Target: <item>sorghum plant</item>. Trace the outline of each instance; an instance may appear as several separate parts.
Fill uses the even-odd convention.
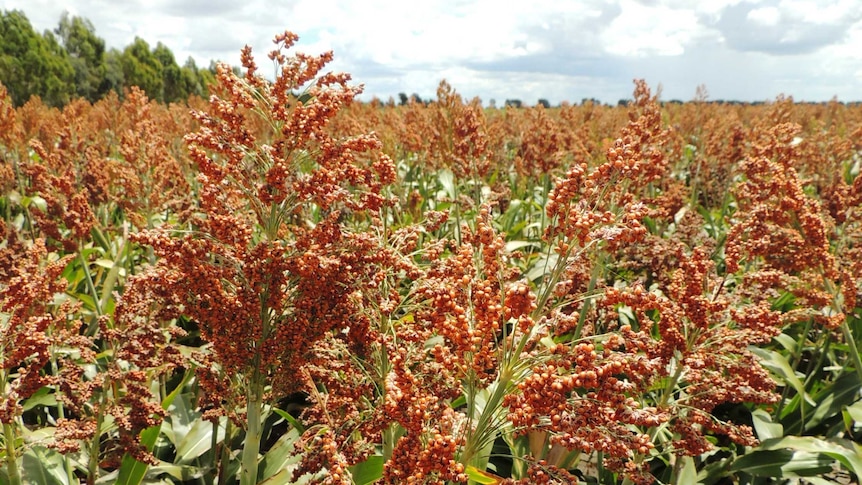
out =
[[[134,280],[129,291],[161,293],[163,304],[194,321],[208,346],[197,358],[199,384],[203,390],[202,406],[238,419],[246,429],[240,478],[243,485],[256,483],[264,403],[312,385],[304,376],[312,345],[335,331],[356,332],[356,292],[368,279],[367,270],[377,251],[367,236],[350,231],[348,222],[362,214],[372,215],[388,202],[381,190],[395,179],[392,161],[376,152],[381,144],[368,134],[337,140],[327,132],[327,123],[361,91],[348,84],[350,76],[320,72],[332,58],[331,52],[317,56],[285,54],[298,38],[288,31],[275,38],[276,47],[269,55],[276,68],[274,83],[260,76],[249,47],[242,52],[244,76],[235,75],[227,65],[218,66],[216,91],[208,111],[195,113],[202,128],[186,137],[198,174],[200,206],[189,230],[148,230],[133,238],[152,247],[159,261],[146,275]]]
[[[560,168],[575,151],[576,139],[572,131],[562,126],[560,122],[552,117],[545,108],[540,105],[527,111],[529,118],[523,126],[520,136],[520,141],[514,160],[514,166],[520,180],[527,184],[539,182],[543,176],[549,176]],[[579,151],[582,156],[583,151]]]
[[[474,227],[462,230],[462,242],[453,247],[451,256],[434,260],[425,274],[418,294],[431,305],[416,312],[416,322],[427,337],[442,339],[429,350],[434,360],[441,368],[441,375],[454,381],[449,391],[465,397],[465,409],[457,411],[461,428],[452,436],[459,448],[451,448],[455,476],[467,467],[484,469],[494,442],[506,428],[503,398],[511,392],[527,366],[521,360],[528,344],[534,344],[537,338],[530,314],[535,308],[535,296],[526,282],[519,279],[519,272],[511,264],[503,238],[492,226],[490,205],[485,204],[480,208]],[[439,399],[450,399],[454,396],[441,395]]]
[[[0,86],[0,395],[0,482],[75,482],[160,480],[178,484],[193,473],[207,482],[399,483],[681,483],[723,480],[754,483],[767,475],[828,474],[837,460],[858,478],[862,372],[859,355],[862,287],[862,109],[840,103],[800,104],[785,96],[763,106],[706,102],[700,89],[695,103],[662,103],[637,81],[634,102],[624,109],[591,102],[548,109],[484,109],[443,82],[434,101],[357,103],[348,76],[324,73],[332,55],[289,54],[295,35],[277,36],[272,81],[261,76],[248,48],[243,53],[244,73],[220,65],[214,98],[163,107],[134,88],[92,104],[78,99],[57,110],[34,99],[16,110]]]
[[[607,162],[590,171],[585,164],[574,165],[552,191],[547,209],[551,224],[545,233],[558,255],[557,263],[541,285],[539,302],[559,340],[550,360],[534,367],[531,374],[519,385],[520,393],[507,396],[511,419],[518,433],[527,435],[536,451],[553,446],[586,453],[599,452],[604,458],[604,465],[638,483],[652,483],[648,462],[655,453],[698,456],[710,448],[702,432],[725,434],[743,446],[755,443],[750,429],[717,419],[711,413],[717,405],[729,402],[774,402],[771,379],[744,346],[767,341],[778,332],[780,317],[762,303],[732,309],[721,278],[714,277],[706,250],[685,251],[682,243],[673,257],[682,267],[661,280],[668,286],[648,292],[640,283],[619,281],[602,289],[605,272],[622,253],[621,248],[642,243],[647,235],[646,218],[666,218],[680,206],[669,184],[661,184],[669,195],[652,196],[668,169],[669,132],[661,127],[660,110],[642,82],[636,88],[636,114],[608,152]],[[625,308],[631,320],[620,323],[618,310]],[[677,458],[671,478],[675,480],[683,460]],[[719,382],[731,382],[731,386],[715,385]],[[587,304],[596,298],[595,309]]]
[[[191,198],[193,193],[190,181],[186,180],[181,161],[176,159],[172,153],[169,139],[164,136],[158,124],[160,120],[155,112],[159,107],[150,102],[144,92],[134,86],[128,93],[120,108],[127,119],[128,127],[119,134],[119,157],[108,160],[103,167],[109,183],[108,194],[116,206],[122,210],[126,218],[137,228],[152,228],[154,224],[153,217],[160,215],[163,220],[172,212],[185,218],[192,203]]]
[[[18,460],[22,452],[21,441],[23,402],[44,386],[56,383],[55,377],[42,372],[52,359],[52,346],[63,340],[56,340],[75,334],[78,322],[74,320],[75,306],[68,301],[62,304],[54,304],[55,296],[65,291],[67,283],[59,277],[71,257],[49,258],[44,241],[38,238],[23,254],[19,254],[12,268],[8,269],[10,278],[0,285],[0,392],[0,421],[3,427],[3,443],[7,474],[12,484],[17,485],[22,483]]]
[[[564,464],[566,454],[558,450],[607,453],[609,466],[621,471],[633,463],[634,453],[647,452],[652,442],[646,434],[629,431],[623,413],[642,424],[663,422],[662,413],[632,411],[640,405],[633,400],[644,380],[654,372],[643,361],[627,362],[625,352],[611,353],[623,342],[614,337],[605,345],[604,327],[596,319],[595,309],[590,303],[603,283],[608,256],[624,246],[638,242],[648,232],[642,222],[652,211],[641,199],[643,188],[660,179],[668,164],[661,146],[667,134],[662,130],[658,107],[643,82],[638,82],[635,103],[643,112],[635,117],[607,153],[607,161],[592,169],[584,161],[572,164],[563,178],[558,180],[550,194],[546,211],[548,220],[544,237],[551,253],[545,259],[548,269],[538,282],[538,300],[534,317],[543,321],[560,343],[551,346],[549,359],[534,366],[529,375],[518,384],[518,392],[506,396],[505,402],[517,435],[525,436],[536,459],[550,457],[550,448],[556,448],[551,459],[540,464],[552,467]],[[605,346],[607,362],[596,362],[595,346],[600,343]],[[639,468],[627,468],[632,477],[644,476]],[[631,375],[630,381],[615,378],[619,374]],[[586,389],[583,400],[578,389]],[[581,428],[585,434],[571,434]]]
[[[736,188],[739,211],[734,215],[738,221],[729,232],[726,250],[728,272],[737,272],[743,264],[750,266],[747,284],[752,285],[762,277],[764,288],[783,288],[794,293],[804,312],[819,322],[835,328],[844,320],[843,310],[831,307],[839,287],[851,310],[855,305],[855,284],[846,268],[841,268],[831,251],[829,237],[833,223],[823,211],[819,202],[806,195],[794,165],[795,157],[794,137],[799,133],[800,126],[791,124],[780,124],[765,133],[763,143],[755,147],[755,153],[745,159],[740,166],[746,178]],[[820,308],[833,308],[834,312],[821,313]]]
[[[663,148],[669,133],[661,126],[661,115],[657,104],[643,81],[637,81],[635,105],[642,110],[642,114],[633,118],[607,151],[605,162],[591,169],[585,161],[571,164],[563,178],[558,179],[549,195],[545,210],[547,219],[543,237],[553,254],[547,257],[548,270],[539,283],[539,309],[548,314],[561,302],[574,297],[574,305],[585,311],[586,307],[578,302],[580,295],[593,291],[603,275],[596,273],[603,270],[605,254],[613,254],[623,247],[637,243],[648,233],[643,221],[646,217],[664,213],[644,203],[645,192],[666,174],[669,162]],[[560,335],[575,329],[574,338],[579,338],[584,323],[582,316],[576,328],[563,323],[555,332]],[[561,323],[570,319],[562,318]]]
[[[839,330],[847,350],[843,358],[835,358],[843,371],[853,369],[856,375],[856,388],[862,383],[862,362],[857,345],[858,340],[850,324],[850,320],[859,316],[858,304],[862,279],[854,256],[858,253],[855,242],[858,238],[858,198],[851,194],[858,193],[859,177],[855,178],[852,188],[845,189],[846,201],[827,211],[818,200],[808,195],[797,170],[799,125],[784,122],[765,132],[753,151],[740,165],[745,177],[736,187],[739,210],[735,216],[738,221],[728,234],[726,257],[728,272],[743,273],[740,291],[755,295],[769,295],[773,300],[790,295],[793,307],[782,317],[786,324],[801,323],[800,328],[790,333],[798,341],[792,357],[795,366],[802,360],[802,352],[811,336],[827,345],[833,340],[832,331]],[[784,399],[775,414],[783,410],[793,387],[797,393],[804,393],[802,386],[789,386],[784,389]],[[801,419],[798,425],[804,429],[806,401],[802,400],[798,403]],[[830,381],[837,379],[838,375],[824,375],[821,380]],[[817,354],[825,354],[824,346],[818,345]]]

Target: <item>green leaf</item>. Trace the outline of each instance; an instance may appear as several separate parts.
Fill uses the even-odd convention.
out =
[[[157,465],[149,467],[148,474],[151,476],[158,476],[166,474],[180,481],[188,481],[197,477],[201,477],[204,473],[204,469],[195,466],[174,464],[162,461]]]
[[[846,468],[858,476],[862,478],[862,446],[849,440],[836,438],[824,439],[808,436],[788,436],[780,439],[772,439],[763,441],[758,449],[767,450],[789,449],[804,452],[825,455],[838,461]]]
[[[756,431],[758,439],[763,440],[773,438],[779,438],[784,436],[784,430],[782,424],[772,422],[772,416],[763,409],[757,409],[752,412],[753,424]]]
[[[34,446],[24,453],[22,460],[21,476],[24,483],[28,483],[44,485],[70,485],[69,478],[66,474],[64,463],[63,456],[55,450],[46,448],[39,446]]]
[[[532,267],[524,276],[529,280],[535,282],[545,276],[547,272],[552,270],[557,263],[559,256],[556,254],[552,254],[548,257],[544,255],[537,259]]]
[[[734,458],[730,456],[719,458],[714,454],[709,458],[717,460],[703,465],[698,473],[696,481],[690,483],[695,483],[709,485],[713,485],[725,479],[727,475],[727,471]]]
[[[37,195],[29,197],[27,196],[22,197],[20,200],[21,205],[26,208],[32,205],[42,212],[47,212],[47,203],[45,199]]]
[[[114,266],[114,262],[110,259],[104,258],[100,258],[93,262],[95,265],[106,269],[110,269]]]
[[[812,406],[816,404],[814,400],[807,394],[803,383],[791,367],[785,356],[775,351],[763,349],[751,346],[749,350],[756,355],[760,357],[764,366],[765,367],[780,377],[796,391],[800,396],[804,396],[806,402]]]
[[[275,475],[281,470],[289,469],[301,460],[301,456],[294,453],[295,446],[294,446],[300,435],[295,428],[291,428],[277,440],[273,447],[269,449],[262,459],[260,467],[263,471],[262,478],[268,478]]]
[[[38,406],[52,407],[57,405],[56,397],[55,396],[48,387],[43,387],[26,399],[23,404],[23,411],[26,412]]]
[[[526,247],[533,246],[538,247],[541,245],[536,241],[530,241],[517,240],[513,241],[506,242],[505,248],[507,252],[513,252]]]
[[[213,424],[209,421],[199,419],[194,422],[186,435],[182,437],[176,445],[176,454],[175,463],[182,464],[190,464],[196,459],[211,449],[212,440]],[[216,441],[221,441],[224,437],[224,426],[217,426],[217,433]]]
[[[355,485],[369,485],[382,478],[384,469],[384,460],[382,456],[378,455],[371,455],[368,459],[349,468]]]
[[[307,474],[303,475],[296,480],[292,480],[292,471],[284,469],[274,475],[258,483],[258,485],[306,485],[314,476]]]
[[[292,472],[285,470],[280,470],[279,472],[263,480],[259,485],[286,485],[291,484]]]
[[[795,300],[795,296],[789,292],[784,292],[780,297],[775,300],[771,306],[772,310],[781,310],[788,311],[793,308],[793,304]]]
[[[94,299],[91,296],[84,293],[75,293],[73,296],[80,301],[81,301],[86,309],[94,313],[96,310]]]
[[[454,199],[456,195],[455,185],[454,180],[454,176],[453,172],[447,169],[443,169],[438,172],[437,177],[439,182],[446,194],[450,199]]]
[[[839,415],[843,408],[857,401],[860,390],[860,380],[858,374],[854,373],[848,373],[841,377],[819,392],[813,395],[817,405],[809,420],[805,424],[805,429],[808,430],[812,429],[831,417]]]
[[[797,342],[794,338],[787,334],[782,333],[774,337],[775,341],[782,345],[786,350],[792,353],[796,351],[797,346]]]
[[[272,408],[273,412],[274,412],[287,421],[292,427],[292,428],[297,430],[300,435],[305,432],[305,428],[300,421],[299,421],[287,412],[278,408]]]
[[[692,456],[684,456],[677,459],[683,459],[683,465],[679,475],[675,483],[686,484],[693,484],[698,483],[698,473]]]
[[[636,316],[633,311],[632,307],[625,305],[627,306],[622,306],[617,309],[617,313],[622,324],[627,324],[631,326],[635,329],[639,329],[639,323]]]
[[[845,411],[850,418],[858,424],[862,424],[862,401],[858,401],[852,405],[847,407]]]
[[[91,230],[91,235],[93,236],[93,240],[106,252],[110,250],[110,244],[104,234],[98,226],[94,226]]]
[[[832,471],[832,460],[817,453],[796,452],[789,449],[754,451],[739,458],[731,465],[730,470],[736,472],[744,472],[754,476],[776,478],[785,478],[803,476],[815,476]]]
[[[190,393],[182,393],[169,408],[169,416],[166,422],[163,424],[161,432],[175,447],[182,437],[188,434],[194,422],[200,417],[201,413],[196,411],[191,402],[194,396]]]

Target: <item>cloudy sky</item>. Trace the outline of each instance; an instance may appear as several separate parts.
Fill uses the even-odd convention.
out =
[[[332,70],[350,72],[356,82],[365,84],[364,100],[376,95],[384,100],[403,92],[432,98],[441,79],[445,79],[466,98],[478,96],[485,102],[519,98],[529,105],[544,97],[554,103],[592,97],[611,103],[632,96],[632,78],[645,78],[653,88],[662,85],[662,99],[692,99],[699,84],[706,85],[710,99],[771,100],[781,93],[804,101],[862,100],[862,0],[540,0],[505,3],[494,0],[425,0],[410,3],[402,0],[0,0],[3,10],[21,9],[38,31],[55,28],[63,11],[89,19],[109,47],[124,48],[138,35],[153,46],[160,41],[172,49],[180,65],[191,55],[201,67],[216,59],[239,65],[239,49],[251,44],[263,69],[273,36],[288,29],[301,36],[297,49],[313,55],[331,49],[335,54]]]

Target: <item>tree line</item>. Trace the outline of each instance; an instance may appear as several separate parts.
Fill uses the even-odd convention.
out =
[[[113,91],[122,96],[124,89],[134,85],[143,89],[150,98],[166,103],[186,100],[191,95],[208,96],[208,86],[214,81],[214,62],[205,68],[199,68],[191,56],[179,66],[171,50],[160,42],[153,48],[143,39],[138,37],[121,51],[115,48],[107,49],[104,40],[97,35],[92,24],[88,19],[64,13],[54,31],[36,32],[22,11],[13,10],[0,13],[0,81],[7,89],[14,104],[19,107],[33,96],[39,96],[45,104],[59,108],[77,96],[95,102]]]

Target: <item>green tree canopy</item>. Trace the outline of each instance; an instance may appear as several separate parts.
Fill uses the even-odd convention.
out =
[[[143,90],[150,99],[164,101],[164,94],[163,66],[157,56],[151,51],[148,43],[140,37],[136,37],[133,43],[125,48],[121,57],[121,63],[126,87],[137,86]]]
[[[60,20],[59,25],[55,32],[63,46],[69,55],[75,72],[76,93],[92,102],[101,98],[111,89],[111,85],[106,78],[105,51],[105,41],[96,35],[94,27],[90,21],[78,16],[70,17],[68,12],[64,12]]]
[[[15,105],[20,106],[34,95],[40,96],[47,105],[60,106],[68,102],[75,93],[75,70],[68,54],[50,31],[41,35],[36,32],[22,11],[3,11],[0,17],[0,80],[6,87]]]
[[[186,93],[186,96],[191,95],[195,95],[203,97],[207,96],[208,92],[208,88],[215,80],[214,74],[209,69],[203,68],[198,68],[193,58],[189,57],[181,69],[181,82]]]
[[[77,95],[94,103],[113,90],[121,96],[126,88],[137,85],[152,99],[163,102],[176,102],[185,100],[190,95],[207,96],[209,85],[215,81],[215,67],[199,68],[191,57],[180,68],[173,53],[165,44],[159,43],[152,50],[145,40],[138,37],[123,50],[107,49],[105,41],[96,34],[93,24],[85,18],[63,13],[56,29],[38,34],[22,11],[0,11],[0,78],[15,106],[20,106],[33,96],[39,96],[47,105],[60,107]]]
[[[112,90],[122,97],[123,94],[123,88],[125,85],[125,80],[122,61],[123,53],[116,49],[110,49],[105,55],[105,77],[103,81],[107,87],[107,90]]]
[[[181,78],[181,70],[177,63],[171,50],[159,41],[153,51],[153,56],[161,63],[162,71],[163,87],[161,100],[167,103],[186,99],[189,93],[186,91]]]

